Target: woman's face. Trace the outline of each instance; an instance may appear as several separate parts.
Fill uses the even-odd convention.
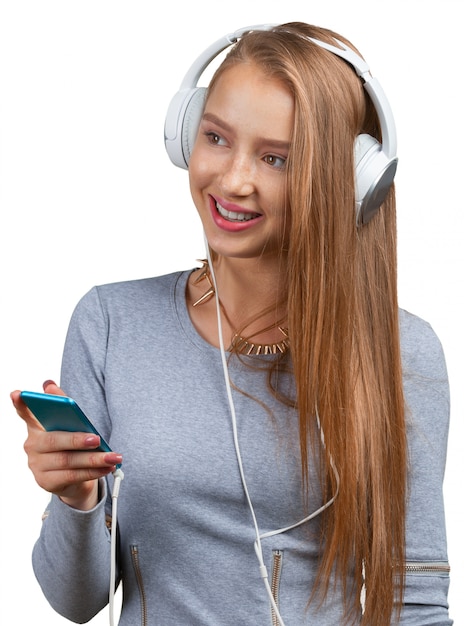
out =
[[[254,64],[241,63],[226,70],[219,79],[209,95],[189,164],[190,187],[193,199],[199,213],[209,245],[220,255],[239,258],[275,256],[280,252],[285,241],[288,224],[285,205],[285,172],[293,126],[294,100],[288,88],[280,81],[269,77]]]

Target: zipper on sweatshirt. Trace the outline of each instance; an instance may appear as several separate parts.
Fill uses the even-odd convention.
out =
[[[279,605],[278,599],[279,593],[280,579],[281,575],[283,555],[283,551],[279,550],[273,550],[272,572],[270,585],[272,596],[278,608]],[[279,626],[279,621],[277,617],[276,613],[273,607],[271,605],[271,614],[272,626]]]
[[[450,566],[448,562],[444,561],[441,562],[437,561],[432,561],[428,562],[424,561],[411,561],[405,563],[405,570],[406,574],[430,575],[431,576],[436,575],[440,575],[449,576],[450,572]]]
[[[134,572],[139,590],[141,607],[141,626],[148,626],[147,611],[146,596],[144,588],[143,580],[140,567],[138,545],[130,545],[131,558]]]

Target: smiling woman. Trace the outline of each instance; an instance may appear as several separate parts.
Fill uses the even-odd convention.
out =
[[[363,59],[345,38],[329,30],[302,23],[246,28],[213,44],[191,68],[194,77],[224,48],[231,48],[205,91],[185,86],[174,97],[166,123],[166,146],[174,163],[189,170],[190,191],[204,229],[207,257],[202,266],[149,279],[108,284],[91,289],[79,302],[71,319],[64,352],[60,387],[48,381],[45,392],[73,396],[115,452],[98,452],[98,442],[84,433],[44,433],[15,391],[12,399],[29,432],[25,447],[35,479],[52,496],[33,555],[34,567],[44,593],[56,611],[79,624],[94,617],[108,603],[108,574],[111,564],[108,518],[111,514],[111,472],[122,462],[125,478],[118,519],[117,579],[125,586],[119,626],[152,623],[197,626],[343,624],[389,626],[393,623],[450,626],[447,603],[449,577],[442,489],[447,443],[449,403],[446,368],[440,343],[427,322],[397,307],[395,188],[396,131],[388,100]]]

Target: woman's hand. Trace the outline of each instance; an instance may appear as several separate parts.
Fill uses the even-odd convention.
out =
[[[94,434],[59,431],[46,432],[20,398],[20,391],[13,391],[10,396],[19,416],[26,422],[28,434],[24,447],[28,457],[28,463],[37,483],[45,490],[58,496],[64,502],[75,509],[88,510],[94,507],[98,501],[98,479],[114,471],[116,465],[122,461],[121,455],[112,452],[108,453],[94,450],[100,445],[100,438]],[[43,386],[45,394],[66,395],[53,381],[46,381]]]

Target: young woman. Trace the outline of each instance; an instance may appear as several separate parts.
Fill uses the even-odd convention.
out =
[[[388,151],[388,105],[348,40],[327,30],[298,22],[242,33],[215,74],[205,97],[193,88],[199,120],[193,122],[192,143],[183,149],[193,198],[204,228],[209,256],[199,268],[156,278],[101,286],[91,290],[77,306],[70,325],[63,359],[61,389],[48,380],[43,390],[74,397],[116,452],[97,452],[98,437],[80,433],[44,432],[14,391],[13,402],[29,428],[25,449],[38,484],[53,494],[33,556],[36,574],[50,603],[68,619],[83,623],[107,605],[110,562],[111,479],[105,480],[121,461],[125,472],[118,513],[118,576],[123,585],[122,626],[141,624],[208,626],[283,624],[448,625],[447,592],[449,579],[442,494],[449,410],[447,375],[440,343],[427,323],[398,308],[396,287],[395,156],[387,154],[385,167],[365,183],[363,165],[371,152]]]

